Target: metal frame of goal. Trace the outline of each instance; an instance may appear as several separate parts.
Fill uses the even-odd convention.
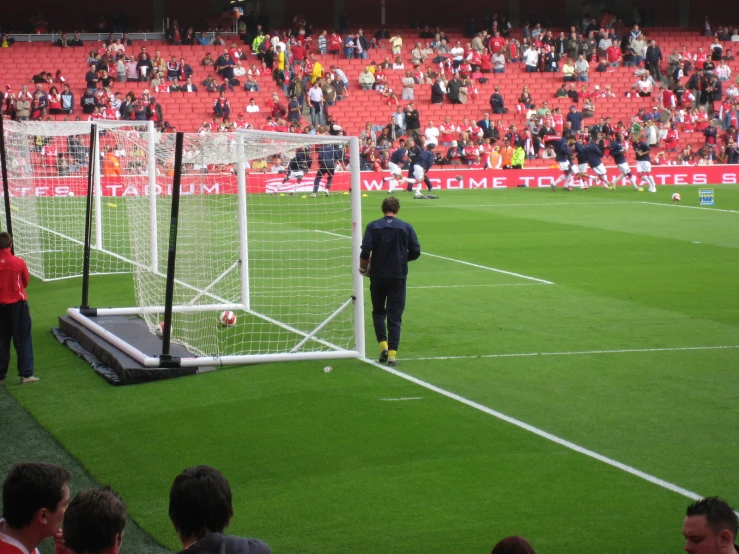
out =
[[[134,179],[145,192],[125,201],[131,245],[126,252],[106,249],[106,233],[98,147],[102,129],[113,134],[119,132],[110,127],[91,125],[83,240],[66,236],[82,255],[82,300],[80,306],[67,310],[70,317],[147,368],[222,366],[281,361],[360,358],[365,356],[363,278],[356,270],[362,240],[359,142],[356,137],[312,136],[244,130],[232,135],[155,135],[150,128],[130,134],[130,141],[138,141],[146,152],[147,168]],[[255,159],[278,155],[290,157],[297,149],[348,148],[350,159],[350,193],[310,204],[291,195],[283,200],[256,190],[249,185],[248,164]],[[93,255],[100,250],[123,262],[118,271],[133,273],[137,299],[134,307],[95,308],[89,305]],[[141,351],[100,323],[107,316],[138,316],[162,338],[160,352]],[[235,189],[231,194],[212,195],[183,193],[183,182],[196,177],[207,180],[208,175],[193,176],[194,170],[216,164],[232,167]],[[236,311],[244,325],[238,331],[217,325],[219,312]],[[193,355],[176,357],[171,354],[172,342],[185,346]],[[5,186],[7,228],[12,230],[9,187]],[[7,184],[6,167],[3,163],[3,181]]]

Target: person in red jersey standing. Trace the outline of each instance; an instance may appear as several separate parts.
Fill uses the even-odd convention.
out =
[[[17,365],[21,383],[28,383],[38,381],[34,374],[34,363],[31,334],[31,319],[25,289],[29,283],[29,274],[25,261],[11,253],[12,239],[8,233],[4,232],[0,234],[0,385],[4,380],[8,372],[10,357],[10,343],[12,339],[18,357]]]

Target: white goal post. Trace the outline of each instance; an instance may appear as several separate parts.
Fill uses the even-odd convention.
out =
[[[147,170],[126,178],[126,187],[137,192],[116,199],[114,212],[125,215],[126,240],[121,240],[116,253],[126,260],[133,275],[136,304],[117,308],[69,308],[68,315],[147,367],[203,367],[281,361],[358,358],[365,356],[363,280],[357,269],[362,236],[359,142],[356,137],[277,133],[249,130],[231,134],[170,134],[158,135],[147,152],[154,153]],[[171,359],[163,352],[143,352],[98,324],[98,316],[132,316],[143,318],[152,334],[163,330],[173,343],[184,345],[194,356]],[[147,134],[114,129],[108,131],[125,156],[149,146]],[[252,161],[266,159],[287,171],[267,176],[249,171]],[[223,326],[218,316],[226,310],[237,313],[236,324]],[[181,164],[175,164],[177,139],[182,141]],[[102,220],[103,247],[108,231],[105,216]],[[168,326],[164,317],[168,306],[172,315]],[[329,175],[334,181],[334,190],[326,188]],[[154,184],[150,181],[152,164],[156,169]],[[171,286],[171,304],[166,301]],[[102,213],[107,212],[103,196]],[[265,178],[272,184],[265,189]]]

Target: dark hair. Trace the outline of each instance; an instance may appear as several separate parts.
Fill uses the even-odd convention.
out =
[[[391,213],[396,214],[399,212],[400,206],[398,199],[394,196],[390,196],[383,200],[381,208],[383,213]]]
[[[43,508],[55,512],[64,495],[63,488],[71,479],[71,475],[67,469],[59,465],[44,463],[21,463],[12,467],[7,475],[3,484],[2,498],[3,504],[3,517],[11,528],[22,529],[31,524],[36,513]],[[5,240],[10,241],[10,236],[6,233],[0,233],[0,248]]]
[[[214,468],[202,465],[189,468],[185,470],[176,477],[170,491],[169,516],[174,526],[181,538],[193,538],[200,539],[211,533],[222,532],[228,525],[233,515],[232,500],[232,493],[228,482],[221,472]]]
[[[72,501],[66,511],[63,524],[64,543],[66,547],[79,554],[97,554],[115,545],[117,537],[122,534],[126,524],[126,506],[119,496],[109,487],[95,488],[80,492]]]
[[[0,235],[0,249],[5,249],[10,247],[12,243],[12,238],[10,234],[6,232],[1,232]]]
[[[533,548],[525,538],[518,536],[509,536],[498,542],[493,548],[491,554],[536,554]]]
[[[729,530],[734,540],[736,538],[739,525],[736,514],[726,501],[718,497],[707,497],[688,506],[686,512],[686,516],[690,517],[695,516],[705,516],[715,535],[725,529]]]

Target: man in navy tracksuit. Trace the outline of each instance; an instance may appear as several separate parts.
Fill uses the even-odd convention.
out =
[[[606,188],[610,187],[611,185],[607,177],[607,171],[602,162],[603,153],[598,145],[594,140],[590,140],[584,150],[585,158],[590,167],[596,175],[599,181],[603,183]]]
[[[420,193],[422,187],[420,183],[422,180],[425,184],[429,191],[432,190],[432,184],[428,176],[428,172],[436,159],[433,152],[433,145],[428,145],[426,149],[421,151],[414,159],[411,170],[414,178],[412,179],[408,179],[408,191],[411,191],[415,183],[419,183],[416,193],[417,196],[422,196],[421,191]]]
[[[393,366],[397,365],[396,357],[400,339],[402,317],[405,305],[408,262],[418,259],[421,253],[420,243],[412,226],[396,217],[400,207],[398,200],[392,196],[384,200],[381,207],[384,217],[368,224],[363,238],[359,263],[359,273],[370,277],[370,287],[373,309],[372,313],[374,328],[381,352],[379,362]]]
[[[638,186],[636,183],[636,179],[631,172],[629,166],[628,162],[625,157],[626,149],[623,143],[624,138],[622,133],[617,133],[614,140],[611,142],[609,147],[610,153],[621,173],[613,181],[614,188],[621,179],[625,179],[630,182],[634,188],[638,190]]]
[[[318,191],[323,175],[328,174],[325,190],[325,195],[328,197],[334,174],[336,162],[341,159],[341,148],[337,145],[327,144],[317,146],[318,158],[319,167],[314,182],[313,191],[310,197],[315,197]]]
[[[571,147],[574,142],[574,138],[569,134],[553,142],[555,153],[555,158],[563,174],[550,185],[552,190],[556,191],[557,186],[561,181],[565,180],[564,188],[571,191],[572,178],[572,170],[571,159],[573,155]]]
[[[0,385],[4,380],[8,371],[10,359],[10,343],[12,339],[16,351],[18,372],[22,383],[34,382],[40,380],[34,376],[34,361],[31,334],[31,318],[25,290],[29,283],[29,273],[25,262],[11,253],[12,239],[8,233],[2,232],[0,236]]]

